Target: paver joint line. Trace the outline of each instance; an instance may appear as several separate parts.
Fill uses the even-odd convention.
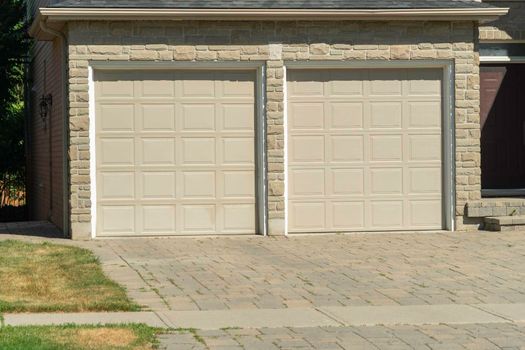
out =
[[[345,324],[344,321],[340,319],[334,315],[330,313],[325,311],[321,308],[316,308],[317,311],[325,316],[330,318],[341,325],[342,326],[346,325]]]

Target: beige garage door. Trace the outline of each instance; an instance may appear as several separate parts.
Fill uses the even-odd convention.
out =
[[[443,229],[442,190],[442,71],[429,69],[356,69],[352,70],[290,70],[288,76],[288,232],[320,232]]]
[[[96,219],[98,236],[255,233],[254,99],[255,73],[238,71],[135,71],[101,72],[95,74],[96,128]]]

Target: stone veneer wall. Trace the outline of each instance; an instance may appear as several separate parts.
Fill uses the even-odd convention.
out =
[[[88,113],[88,60],[133,61],[244,61],[254,60],[266,62],[267,129],[269,198],[269,225],[271,234],[282,234],[284,230],[284,132],[283,119],[284,97],[283,64],[290,60],[401,60],[438,59],[455,60],[456,174],[457,197],[456,214],[460,228],[466,228],[463,217],[466,201],[480,199],[480,133],[479,110],[479,59],[476,48],[477,24],[470,22],[315,22],[296,21],[276,22],[159,21],[113,22],[79,22],[68,24],[69,39],[71,159],[71,217],[73,239],[86,239],[90,237],[91,204],[90,197]]]
[[[513,40],[521,40],[525,41],[525,0],[513,0],[511,1],[499,0],[482,1],[498,7],[506,7],[510,8],[508,15],[501,17],[499,20],[485,24],[480,26],[480,40],[502,41]]]

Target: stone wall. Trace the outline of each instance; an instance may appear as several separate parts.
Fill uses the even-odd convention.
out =
[[[501,17],[499,20],[485,24],[480,27],[480,40],[502,41],[513,40],[525,40],[525,1],[521,0],[506,1],[502,0],[493,0],[485,1],[484,2],[500,7],[506,7],[510,8],[508,15]]]
[[[283,68],[285,61],[303,60],[427,60],[438,59],[455,61],[456,166],[457,176],[456,182],[457,198],[456,214],[459,218],[458,222],[463,228],[463,214],[466,201],[480,199],[480,135],[479,112],[479,58],[476,51],[477,27],[473,22],[307,22],[300,21],[280,22],[226,22],[198,21],[158,22],[138,21],[134,22],[73,22],[69,24],[70,89],[71,167],[71,214],[73,237],[78,239],[89,238],[91,214],[89,165],[88,104],[88,66],[90,60],[129,61],[264,61],[266,65],[267,124],[269,200],[269,225],[271,234],[282,234],[284,230],[284,92]]]

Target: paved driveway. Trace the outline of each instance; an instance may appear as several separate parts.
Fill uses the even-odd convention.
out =
[[[180,332],[161,336],[161,349],[172,350],[309,350],[462,350],[515,350],[524,349],[525,339],[525,324],[471,324],[469,325],[431,325],[409,326],[340,327],[292,328],[246,329],[229,329],[213,331]]]
[[[87,242],[58,241],[59,243],[77,245],[94,250],[99,256],[107,273],[126,287],[136,301],[152,310],[168,324],[211,324],[210,328],[195,326],[196,331],[182,331],[161,335],[161,348],[170,350],[281,349],[377,349],[382,350],[405,349],[488,349],[525,349],[525,233],[430,233],[426,234],[389,234],[298,236],[286,238],[240,237],[102,240]],[[14,238],[40,240],[49,238],[27,238],[19,234],[53,236],[53,228],[46,224],[0,225],[0,239]],[[221,324],[235,325],[241,320],[242,328],[222,328]],[[268,319],[268,312],[281,316]],[[252,328],[251,323],[265,326]]]
[[[380,234],[296,236],[288,238],[240,237],[107,240],[82,243],[100,255],[109,274],[128,288],[132,297],[152,309],[193,310],[252,309],[340,306],[385,305],[516,303],[525,302],[525,233],[420,233],[416,234]]]

